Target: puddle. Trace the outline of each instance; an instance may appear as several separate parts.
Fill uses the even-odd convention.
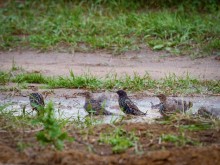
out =
[[[88,114],[83,107],[85,100],[82,96],[76,96],[73,98],[66,98],[62,95],[58,95],[56,94],[45,99],[46,104],[50,101],[54,102],[55,109],[55,113],[58,118],[63,118],[72,120],[79,119],[83,121]],[[155,104],[159,103],[158,99],[154,97],[145,97],[138,99],[132,98],[141,111],[146,112],[147,110],[147,115],[143,117],[142,116],[134,117],[130,119],[126,120],[126,122],[146,122],[150,123],[154,121],[154,119],[161,117],[157,109],[151,109],[151,105],[150,102],[153,102]],[[35,115],[37,113],[32,111],[29,102],[28,96],[24,97],[22,96],[6,97],[6,94],[2,93],[0,95],[0,105],[7,104],[11,104],[7,108],[8,110],[13,111],[13,115],[22,115],[22,110],[25,105],[25,112]],[[109,93],[108,96],[109,99],[106,103],[106,110],[107,110],[117,115],[109,116],[93,116],[94,120],[96,119],[102,123],[111,123],[118,120],[121,120],[121,118],[124,114],[119,108],[118,104],[117,95],[113,93]],[[203,97],[185,97],[184,100],[190,100],[193,102],[193,106],[191,110],[186,113],[197,113],[198,108],[202,106],[210,106],[214,108],[220,108],[220,97],[214,96],[205,96]],[[179,99],[183,99],[180,96]],[[96,96],[100,94],[95,94]]]

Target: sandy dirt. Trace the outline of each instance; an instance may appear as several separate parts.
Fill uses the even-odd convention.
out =
[[[38,71],[45,75],[69,75],[70,69],[77,75],[85,73],[91,73],[98,76],[104,76],[108,74],[112,74],[117,73],[118,75],[122,75],[126,74],[133,75],[134,71],[143,76],[147,71],[153,78],[157,79],[161,78],[170,73],[174,73],[178,76],[182,76],[188,73],[192,76],[201,79],[213,79],[220,80],[220,61],[215,59],[215,57],[209,57],[192,60],[190,57],[171,57],[167,54],[162,52],[153,52],[149,50],[143,50],[137,53],[133,52],[127,53],[125,55],[115,56],[105,53],[58,53],[54,52],[44,53],[38,53],[34,51],[14,52],[0,52],[0,70],[7,70],[11,68],[13,61],[15,62],[16,66],[19,66],[28,71]]]

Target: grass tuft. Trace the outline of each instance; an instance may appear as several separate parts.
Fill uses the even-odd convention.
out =
[[[190,139],[184,136],[186,135],[182,134],[180,135],[176,136],[178,135],[166,134],[162,134],[161,139],[161,141],[165,142],[169,142],[173,143],[177,146],[185,146],[187,144],[192,144],[194,145],[198,143],[194,141],[193,141]]]
[[[23,74],[19,74],[15,76],[12,80],[12,82],[21,83],[39,83],[43,84],[48,82],[47,81],[45,77],[41,74],[37,73],[21,73]]]
[[[121,153],[125,151],[127,149],[134,146],[137,141],[138,141],[138,137],[135,136],[134,133],[130,132],[129,133],[124,130],[120,128],[116,128],[111,134],[101,134],[100,137],[99,141],[103,143],[109,144],[113,147],[112,148],[113,153]]]
[[[139,91],[148,90],[154,93],[158,93],[173,94],[177,95],[180,94],[193,94],[197,93],[201,94],[220,93],[220,81],[214,80],[208,80],[204,81],[193,78],[188,74],[185,76],[179,77],[174,74],[167,75],[166,77],[158,80],[154,80],[148,73],[142,76],[136,73],[133,74],[133,76],[127,75],[120,77],[116,74],[110,75],[104,76],[106,77],[99,78],[89,73],[81,75],[75,75],[71,70],[70,76],[66,77],[62,76],[56,77],[48,77],[43,75],[39,73],[24,73],[18,74],[13,77],[9,77],[10,73],[0,72],[0,81],[4,84],[7,82],[13,82],[21,84],[26,85],[26,83],[38,83],[47,85],[50,88],[76,88],[96,90],[105,89],[111,90],[118,89],[122,89],[134,91]]]

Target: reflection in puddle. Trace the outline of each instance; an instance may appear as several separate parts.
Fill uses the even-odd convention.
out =
[[[53,101],[55,108],[55,113],[58,118],[63,118],[73,120],[79,120],[83,122],[88,114],[83,108],[84,102],[84,98],[79,96],[79,97],[67,99],[63,97],[56,97],[46,98],[45,102]],[[150,123],[154,121],[154,119],[161,117],[157,109],[151,109],[151,105],[150,102],[153,102],[155,104],[159,102],[158,98],[150,97],[147,97],[139,99],[131,99],[134,101],[141,111],[146,112],[147,110],[147,116],[138,116],[123,120],[127,122],[146,122]],[[13,115],[22,115],[22,110],[25,106],[26,113],[34,114],[35,116],[36,112],[32,112],[29,102],[28,97],[17,96],[13,97],[7,98],[6,99],[4,95],[0,94],[0,105],[6,104],[10,105],[6,108],[11,111],[13,111]],[[112,123],[118,121],[120,121],[123,116],[125,116],[122,111],[119,110],[117,97],[111,97],[106,103],[106,110],[107,110],[117,115],[112,116],[93,116],[94,121],[98,124],[101,123]],[[214,108],[220,108],[220,97],[211,97],[205,96],[207,97],[194,97],[190,98],[188,97],[184,97],[185,101],[190,99],[193,103],[193,106],[191,110],[186,113],[197,113],[198,108],[202,106],[210,106]]]

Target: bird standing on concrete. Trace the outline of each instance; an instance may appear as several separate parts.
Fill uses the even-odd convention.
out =
[[[38,111],[36,112],[38,113],[43,109],[45,105],[43,96],[41,96],[43,95],[37,92],[38,90],[39,89],[35,86],[29,86],[29,88],[31,88],[33,92],[34,93],[30,93],[29,98],[30,104],[32,108],[32,110]]]
[[[102,99],[97,99],[96,101],[93,97],[92,99],[92,94],[90,92],[86,92],[84,93],[85,99],[84,109],[90,114],[88,115],[112,115],[114,114],[110,112],[106,110],[105,109],[104,105],[103,103],[102,105],[103,101]]]
[[[184,100],[180,100],[179,98],[179,100],[167,98],[164,94],[160,94],[155,96],[158,97],[160,101],[161,106],[160,104],[159,110],[161,114],[161,115],[166,116],[168,115],[179,111],[184,112],[191,108],[193,105],[193,103],[191,101],[187,102]]]
[[[118,100],[120,108],[125,114],[136,115],[146,115],[146,113],[144,113],[141,111],[139,109],[128,97],[126,92],[122,90],[118,90],[117,93],[119,96]]]

